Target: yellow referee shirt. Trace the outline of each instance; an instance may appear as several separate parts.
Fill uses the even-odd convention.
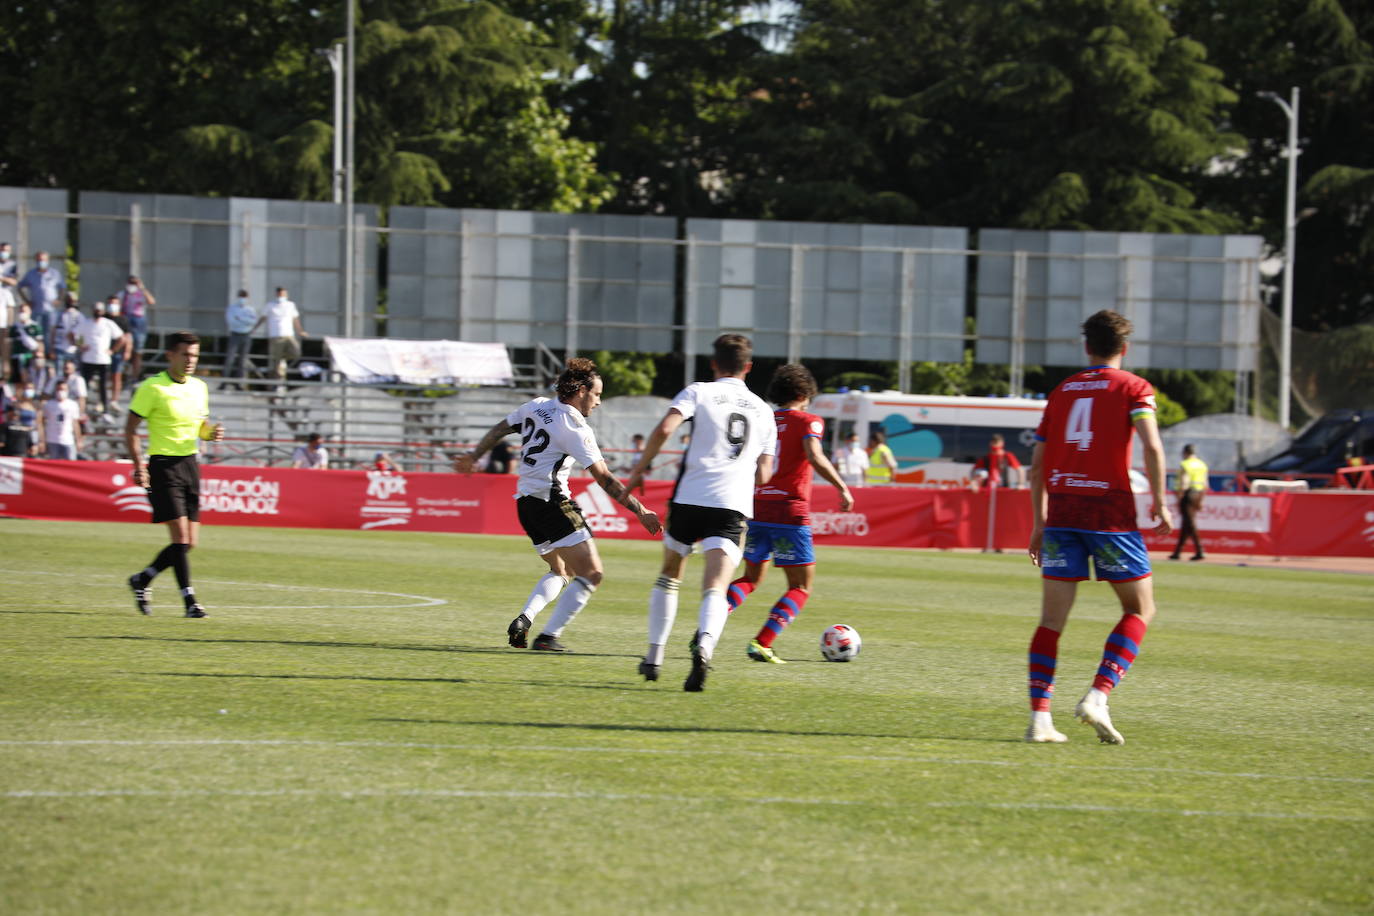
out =
[[[150,455],[177,457],[197,454],[199,450],[199,434],[202,425],[209,415],[208,404],[208,387],[203,380],[191,376],[178,383],[164,371],[143,381],[136,390],[130,405],[130,411],[146,420],[148,428],[148,451]]]
[[[1208,487],[1208,467],[1203,460],[1195,456],[1182,459],[1180,473],[1181,489],[1206,491]]]

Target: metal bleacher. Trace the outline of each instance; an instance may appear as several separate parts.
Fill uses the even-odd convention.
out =
[[[514,385],[507,387],[424,388],[406,384],[362,385],[346,382],[328,370],[327,356],[308,352],[304,360],[321,367],[316,378],[301,377],[297,365],[284,384],[266,377],[259,357],[245,380],[225,380],[219,372],[224,360],[217,340],[203,340],[200,375],[211,387],[211,421],[225,424],[226,441],[206,444],[202,454],[205,462],[265,466],[288,466],[293,452],[313,432],[323,433],[334,468],[369,466],[378,452],[386,452],[407,470],[447,470],[454,452],[479,441],[496,420],[530,398],[547,392],[561,365],[547,349],[537,348],[533,362],[519,363],[513,357]],[[119,429],[107,425],[88,437],[86,453],[98,460],[125,456]],[[154,335],[150,335],[143,368],[145,376],[165,368]]]

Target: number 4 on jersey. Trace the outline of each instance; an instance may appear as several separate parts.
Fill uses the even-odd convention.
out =
[[[1078,450],[1082,451],[1090,449],[1093,436],[1091,425],[1092,398],[1079,398],[1074,401],[1070,411],[1066,427],[1065,436],[1066,443],[1077,444]]]

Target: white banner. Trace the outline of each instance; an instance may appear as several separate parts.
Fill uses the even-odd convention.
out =
[[[472,343],[444,340],[361,339],[325,337],[334,368],[355,383],[404,383],[418,385],[508,386],[513,384],[513,369],[505,346],[498,343]]]

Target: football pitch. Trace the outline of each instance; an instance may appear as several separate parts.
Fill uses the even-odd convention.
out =
[[[874,912],[1270,913],[1370,911],[1374,892],[1374,577],[1157,562],[1158,618],[1111,707],[1127,745],[1105,746],[1070,717],[1118,613],[1107,585],[1086,585],[1061,644],[1056,721],[1068,745],[1026,745],[1025,653],[1038,610],[1038,577],[1024,556],[822,548],[814,597],[776,647],[788,666],[751,664],[743,650],[784,586],[776,570],[728,624],[705,693],[682,692],[699,591],[700,559],[690,563],[662,681],[647,685],[634,671],[645,640],[645,604],[661,555],[655,543],[600,540],[607,578],[564,637],[572,655],[508,649],[504,631],[542,568],[525,540],[499,537],[207,527],[191,562],[208,620],[182,619],[170,569],[154,585],[154,617],[137,616],[125,581],[165,543],[162,526],[0,521],[6,587],[0,593],[0,894],[6,913],[265,912],[663,913]],[[864,651],[852,664],[824,663],[816,647],[821,630],[840,621],[861,631]]]

